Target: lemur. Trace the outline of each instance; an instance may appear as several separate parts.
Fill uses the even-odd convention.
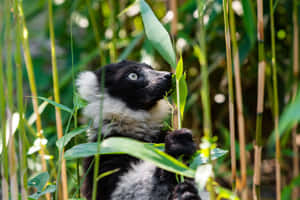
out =
[[[84,109],[83,114],[86,118],[93,120],[93,130],[88,135],[89,141],[93,142],[97,141],[100,112],[100,101],[103,100],[103,107],[102,112],[103,119],[101,133],[103,139],[118,136],[130,138],[144,142],[155,143],[165,143],[165,152],[168,154],[177,158],[182,155],[189,157],[196,151],[196,146],[192,139],[192,134],[190,130],[186,129],[181,129],[168,133],[162,130],[164,119],[171,113],[171,106],[164,98],[165,94],[171,89],[172,75],[170,72],[159,71],[155,70],[149,65],[132,61],[120,61],[122,62],[107,65],[100,68],[96,71],[89,71],[81,72],[78,77],[76,83],[80,96],[89,103]],[[200,197],[193,181],[187,179],[182,183],[178,183],[174,174],[161,169],[150,163],[131,156],[122,154],[123,155],[101,155],[100,161],[99,174],[112,170],[117,169],[119,170],[99,180],[97,194],[97,200],[203,200],[207,198]],[[89,200],[92,198],[93,178],[93,157],[89,157],[84,160],[83,166],[84,170],[87,174],[83,188],[85,197]],[[101,81],[105,76],[103,83],[105,89],[101,90]]]

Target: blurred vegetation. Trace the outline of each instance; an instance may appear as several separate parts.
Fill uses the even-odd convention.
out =
[[[86,70],[94,70],[105,64],[126,59],[145,62],[160,70],[172,70],[170,66],[154,49],[146,38],[141,17],[137,6],[133,6],[124,11],[134,0],[79,0],[75,1],[53,0],[53,19],[55,35],[56,55],[59,79],[60,95],[60,103],[73,109],[74,91],[74,80],[79,71]],[[206,50],[210,89],[210,100],[212,124],[212,135],[218,137],[217,145],[223,149],[230,150],[230,144],[226,58],[226,54],[222,0],[207,0],[204,18]],[[256,25],[256,2],[249,0],[234,0],[232,6],[235,14],[236,28],[236,36],[239,48],[241,77],[243,92],[247,156],[247,168],[248,184],[252,184],[254,158],[253,151],[253,142],[255,138],[258,66],[258,55]],[[178,0],[178,18],[176,35],[172,35],[172,41],[178,54],[181,53],[187,78],[188,94],[182,127],[186,127],[192,129],[199,144],[203,135],[203,110],[201,101],[200,90],[202,85],[201,70],[195,47],[199,45],[199,24],[196,0]],[[28,30],[28,36],[36,80],[38,95],[46,98],[54,96],[52,81],[50,37],[49,33],[47,1],[43,0],[34,1],[30,0],[23,0],[23,8]],[[275,3],[275,30],[277,61],[277,70],[279,113],[281,114],[293,97],[292,90],[295,79],[293,75],[293,21],[292,15],[293,5],[291,1],[277,1]],[[265,55],[266,59],[265,102],[262,129],[263,139],[262,186],[262,199],[275,199],[275,162],[274,158],[275,141],[272,133],[274,129],[273,114],[273,95],[272,85],[270,21],[269,2],[264,0]],[[58,152],[55,144],[57,140],[56,124],[54,107],[48,104],[41,115],[43,128],[43,135],[47,141],[46,152],[48,162],[49,182],[55,182],[57,173]],[[293,155],[291,129],[283,129],[280,142],[282,151],[281,160],[281,166],[283,193],[283,199],[289,199],[292,188],[299,184],[299,178],[294,180],[291,168]],[[39,146],[37,139],[35,127],[28,124],[29,117],[33,114],[31,94],[24,59],[23,60],[23,85],[27,146],[32,151]],[[172,14],[169,0],[154,0],[147,1],[158,18],[171,33]],[[217,182],[226,187],[231,188],[230,154],[218,159],[214,165]],[[7,71],[7,42],[5,38],[5,32],[6,24],[4,20],[4,0],[0,0],[0,38],[4,71]],[[68,161],[67,166],[69,198],[71,198],[77,188],[76,175],[76,161]],[[40,159],[36,151],[28,155],[29,178],[41,172],[42,167]],[[65,130],[78,126],[74,120],[68,125],[69,113],[62,111],[62,121]],[[12,8],[11,16],[12,22],[11,33],[18,31]],[[296,118],[300,112],[300,106],[293,106],[294,114],[289,115]],[[76,143],[86,142],[86,135],[79,134]],[[237,159],[239,160],[239,144],[236,138]],[[15,97],[12,101],[16,111],[18,101]],[[13,43],[13,56],[17,55],[15,43]],[[75,141],[72,140],[65,149],[75,145]],[[79,116],[79,124],[87,123]],[[3,81],[6,94],[7,81]],[[14,67],[13,75],[15,81],[16,71]],[[14,92],[18,90],[14,81]],[[12,34],[12,41],[17,40]],[[98,52],[100,47],[101,57]],[[298,13],[298,24],[300,18]]]

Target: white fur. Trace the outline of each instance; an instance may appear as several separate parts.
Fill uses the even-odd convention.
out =
[[[171,110],[171,106],[167,101],[163,99],[158,101],[154,107],[148,111],[144,110],[134,110],[129,108],[125,103],[118,99],[111,96],[105,91],[104,94],[100,94],[99,91],[98,81],[96,75],[92,72],[82,72],[77,80],[76,84],[78,88],[79,93],[82,98],[88,101],[88,105],[84,109],[83,114],[88,118],[92,119],[94,128],[98,128],[99,124],[100,114],[100,103],[103,99],[103,107],[102,111],[103,115],[103,120],[109,120],[111,124],[103,124],[103,132],[105,136],[111,133],[111,128],[117,128],[119,132],[123,133],[127,136],[134,135],[138,138],[144,138],[147,133],[149,138],[158,134],[162,126],[162,122],[169,114]],[[90,139],[93,139],[95,135],[92,133]]]

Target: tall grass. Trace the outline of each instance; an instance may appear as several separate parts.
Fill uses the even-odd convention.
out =
[[[16,42],[15,59],[17,76],[17,91],[18,107],[18,111],[20,116],[19,127],[18,126],[19,134],[19,156],[21,161],[20,164],[20,175],[21,193],[22,199],[27,200],[28,196],[27,175],[28,171],[27,170],[27,150],[26,145],[27,141],[24,123],[25,123],[25,118],[23,96],[23,78],[22,65],[21,44],[21,24],[19,19],[18,21],[18,14],[17,10],[18,6],[18,1],[14,1],[15,18],[17,23],[16,24],[16,30],[15,34]]]
[[[293,94],[293,99],[294,101],[298,90],[299,78],[299,28],[298,11],[299,1],[295,0],[293,0],[293,73],[294,77]],[[297,124],[293,127],[292,131],[292,135],[293,155],[293,178],[296,178],[299,174],[299,152],[298,147],[296,143],[297,131]],[[295,188],[293,188],[292,199],[295,200],[299,197],[300,192],[299,191],[299,186],[295,186]]]
[[[254,150],[254,164],[253,187],[253,196],[254,200],[260,200],[260,196],[261,186],[260,188],[261,180],[260,182],[261,176],[261,166],[262,144],[262,121],[263,117],[264,99],[264,94],[265,72],[265,68],[266,62],[265,64],[264,41],[264,35],[263,12],[263,0],[257,0],[257,23],[258,57],[258,79],[257,102],[257,109],[256,128]]]
[[[270,0],[270,25],[271,33],[272,63],[272,70],[273,90],[273,105],[274,113],[274,123],[276,139],[276,156],[275,154],[276,162],[276,199],[279,200],[281,199],[281,185],[280,187],[281,182],[280,163],[280,153],[281,155],[280,148],[280,139],[278,123],[279,123],[279,110],[278,99],[277,74],[276,57],[276,53],[275,32],[274,11],[274,9],[273,0]]]
[[[231,157],[232,177],[232,181],[234,182],[236,178],[236,171],[235,140],[235,119],[234,100],[233,82],[232,67],[232,62],[231,45],[230,34],[234,35],[236,33],[230,31],[228,13],[229,5],[230,1],[224,0],[223,1],[224,22],[224,25],[226,46],[227,76],[228,82],[228,86],[229,106],[229,119],[230,131],[231,151]]]
[[[51,53],[52,69],[53,83],[54,95],[54,99],[56,103],[60,103],[59,86],[58,76],[56,60],[56,59],[55,38],[53,20],[53,15],[52,0],[48,0],[48,4],[49,24],[49,28],[51,44]],[[62,195],[63,199],[68,199],[67,175],[66,168],[66,162],[63,158],[63,150],[60,154],[61,158],[60,157],[61,165],[61,171],[62,191]],[[56,106],[55,108],[56,118],[56,122],[57,134],[59,140],[63,135],[63,130],[61,116],[60,108]],[[59,182],[59,180],[56,181]]]
[[[201,74],[202,86],[200,91],[203,109],[203,129],[204,135],[209,141],[212,137],[212,128],[211,117],[210,96],[210,89],[208,75],[208,70],[206,43],[206,29],[204,21],[204,13],[206,5],[206,2],[202,0],[197,0],[197,9],[199,20],[198,19],[199,25],[199,33],[198,38],[200,47],[201,55],[202,53],[201,60],[199,57],[199,60],[201,68]],[[210,193],[210,199],[214,200],[216,198],[213,186],[213,179],[211,176],[209,181],[208,179],[208,189]],[[211,147],[209,147],[209,163],[212,164],[211,157]]]
[[[6,0],[5,3],[6,14],[5,19],[5,25],[6,57],[6,73],[7,79],[6,83],[7,89],[7,118],[8,124],[7,122],[8,128],[8,158],[10,171],[9,175],[10,179],[10,191],[12,200],[17,200],[18,198],[19,189],[17,177],[17,165],[15,145],[15,139],[13,133],[13,118],[12,118],[14,110],[13,85],[14,79],[13,81],[13,76],[12,53],[12,37],[11,32],[12,26],[11,17],[12,1]]]
[[[240,154],[241,178],[241,186],[243,199],[247,199],[247,172],[246,143],[245,138],[246,134],[245,129],[245,122],[243,110],[242,84],[241,83],[239,51],[238,45],[236,37],[236,29],[234,13],[232,7],[232,0],[229,0],[229,21],[231,32],[232,47],[233,59],[234,71],[236,99],[237,112],[238,122],[239,144]]]
[[[8,152],[6,142],[6,103],[5,94],[4,87],[5,89],[4,82],[5,84],[4,70],[3,63],[2,50],[4,45],[3,44],[2,39],[0,39],[0,110],[1,124],[2,142],[1,166],[1,177],[2,185],[1,183],[2,194],[2,198],[4,199],[8,199],[9,197],[9,177],[8,158]],[[2,13],[4,12],[0,12],[0,17],[2,18],[3,17]],[[1,25],[0,29],[1,27],[2,29],[2,23],[0,23]],[[1,8],[1,11],[5,9]]]

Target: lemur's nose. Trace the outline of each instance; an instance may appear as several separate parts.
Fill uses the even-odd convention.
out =
[[[171,72],[167,72],[164,76],[164,78],[169,79],[173,78],[172,77],[172,73]]]

